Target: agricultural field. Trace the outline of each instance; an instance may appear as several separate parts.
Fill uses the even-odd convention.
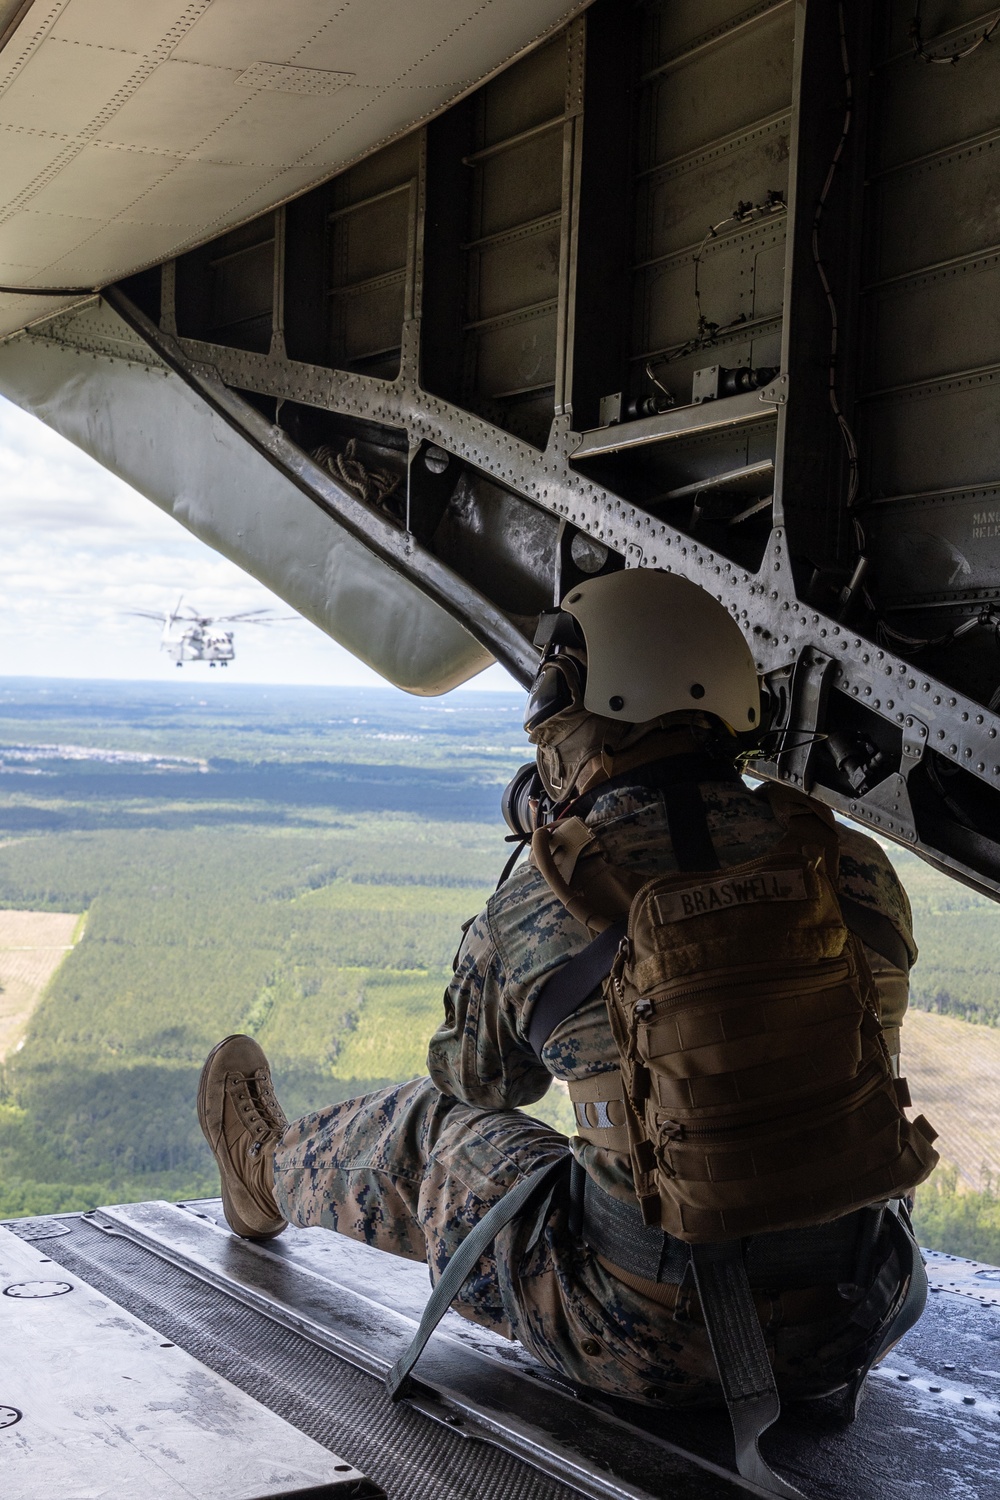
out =
[[[71,949],[80,925],[80,918],[72,913],[0,910],[0,1063],[21,1047],[30,1017],[56,969]]]
[[[992,1184],[1000,1185],[1000,1028],[975,1025],[947,1015],[912,1010],[904,1024],[902,1062],[916,1110],[925,1114],[940,1135],[935,1145],[943,1159],[956,1169],[958,1178],[966,1189],[979,1190]]]
[[[919,1008],[991,1026],[1000,1026],[1000,905],[936,871],[912,853],[887,844],[888,851],[910,897],[920,958],[912,973],[912,1002]]]
[[[520,728],[520,695],[459,693],[442,700],[405,700],[392,691],[59,682],[6,679],[0,690],[0,1048],[0,1216],[91,1207],[100,1202],[215,1192],[216,1177],[192,1108],[199,1069],[210,1046],[232,1030],[256,1035],[273,1060],[279,1095],[291,1116],[421,1072],[462,925],[488,897],[508,852],[498,811],[500,790],[529,750]],[[1000,1204],[980,1166],[1000,1167],[996,1107],[1000,1010],[993,988],[1000,947],[1000,909],[902,852],[892,854],[911,893],[921,956],[903,1048],[915,1099],[941,1132],[946,1169],[917,1203],[926,1243],[1000,1261]],[[572,1118],[568,1098],[554,1088],[530,1112],[568,1132]],[[30,960],[9,948],[69,950],[34,958],[32,994],[15,989]],[[975,1237],[993,1219],[995,1240]]]

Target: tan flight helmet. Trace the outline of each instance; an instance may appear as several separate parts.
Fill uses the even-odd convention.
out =
[[[561,609],[576,618],[584,637],[587,657],[584,708],[591,713],[632,725],[686,710],[714,715],[738,734],[754,731],[760,725],[761,703],[756,664],[740,627],[720,602],[705,590],[679,575],[640,567],[616,572],[578,584],[562,601]]]
[[[681,576],[647,569],[633,569],[593,578],[568,591],[560,608],[543,614],[535,640],[544,653],[528,699],[523,726],[536,747],[537,772],[550,798],[558,802],[656,754],[658,733],[681,724],[712,716],[738,735],[759,729],[761,706],[755,662],[739,626],[715,598]]]

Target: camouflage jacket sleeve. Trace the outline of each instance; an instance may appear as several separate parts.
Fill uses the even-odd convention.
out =
[[[518,1033],[518,1008],[491,927],[488,910],[480,914],[468,928],[457,958],[455,974],[444,996],[444,1020],[429,1041],[428,1070],[439,1091],[475,1106],[500,1109],[513,1108],[538,1101],[549,1087],[552,1077]]]
[[[457,958],[455,975],[445,994],[445,1020],[429,1042],[428,1069],[439,1090],[476,1106],[501,1109],[528,1105],[540,1099],[550,1086],[552,1075],[568,1076],[580,1070],[607,1068],[614,1049],[602,1002],[596,1007],[605,1034],[595,1049],[588,1040],[592,1033],[577,1014],[569,1037],[559,1037],[567,1028],[557,1028],[545,1049],[546,1063],[540,1061],[526,1039],[536,999],[551,975],[591,941],[588,930],[571,917],[529,860],[517,869],[468,928]]]

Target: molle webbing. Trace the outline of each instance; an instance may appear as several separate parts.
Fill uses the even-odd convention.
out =
[[[680,755],[627,772],[604,783],[575,801],[571,809],[580,829],[587,830],[583,820],[600,796],[616,789],[638,786],[663,793],[671,841],[681,868],[719,868],[699,788],[702,782],[741,782],[740,774],[731,763],[711,761],[699,755]],[[594,940],[549,979],[536,1000],[527,1034],[528,1042],[539,1057],[551,1032],[606,980],[627,926],[623,919],[611,922]],[[539,869],[566,903],[558,882],[551,879],[551,867],[539,859]],[[532,852],[545,840],[545,830],[539,830]],[[574,842],[583,847],[582,837]]]

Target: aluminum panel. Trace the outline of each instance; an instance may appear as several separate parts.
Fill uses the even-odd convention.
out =
[[[874,507],[865,521],[874,554],[879,559],[878,588],[882,601],[895,605],[962,598],[1000,589],[1000,487],[992,487],[944,496],[917,496]]]
[[[710,226],[726,218],[740,201],[763,202],[771,189],[787,194],[790,121],[787,114],[755,128],[748,134],[675,165],[657,170],[638,182],[636,259],[642,260],[673,253],[698,244]]]
[[[913,382],[930,380],[1000,363],[1000,319],[992,311],[1000,306],[1000,252],[925,276],[914,282],[888,288],[872,299],[874,305],[868,310],[870,361],[864,377],[867,389],[877,391]]]
[[[355,292],[348,289],[331,294],[331,362],[337,366],[351,367],[366,358],[399,349],[405,301],[405,276],[403,272],[376,287]],[[380,373],[386,378],[394,378],[399,363],[397,355],[393,360],[391,369]]]
[[[937,51],[936,38],[962,34],[962,28],[982,19],[986,8],[982,0],[921,0],[920,10],[923,35],[932,53]],[[910,61],[913,57],[910,28],[914,13],[914,0],[889,0],[884,6],[875,51],[876,57],[880,62],[892,57]]]
[[[1000,245],[1000,139],[987,141],[931,160],[919,166],[890,175],[879,184],[873,219],[878,248],[868,276],[874,281],[915,271],[954,257],[973,254]]]
[[[291,1491],[320,1500],[381,1494],[353,1468],[77,1278],[61,1270],[37,1247],[0,1228],[0,1338],[3,1348],[2,1401],[22,1416],[0,1430],[0,1460],[5,1500],[94,1500],[112,1494],[156,1500],[272,1500]]]
[[[469,257],[469,319],[489,318],[554,298],[558,294],[561,229],[558,219],[534,230],[514,231],[502,240],[479,249]]]
[[[101,286],[209,240],[313,187],[433,115],[550,34],[584,6],[581,0],[512,0],[498,9],[466,0],[416,7],[394,0],[371,0],[364,6],[339,5],[332,0],[298,0],[277,9],[266,0],[150,0],[135,17],[120,0],[73,0],[72,5],[32,6],[5,46],[0,74],[0,121],[12,127],[5,155],[30,160],[31,172],[15,169],[0,195],[0,263],[21,268],[9,285]],[[242,72],[263,61],[354,75],[332,98],[237,84]],[[0,334],[13,332],[40,308],[0,293]],[[77,213],[91,174],[101,194],[100,212]],[[52,278],[54,226],[62,229],[58,274]],[[43,315],[73,305],[74,298],[60,297],[40,309]],[[168,168],[157,177],[150,149],[168,158]],[[116,194],[108,150],[122,168]],[[45,193],[47,216],[36,211],[35,198]],[[142,191],[129,182],[136,173],[146,181]]]
[[[781,5],[755,22],[678,64],[651,86],[647,165],[667,160],[750,126],[755,121],[788,107],[792,91],[792,50],[794,7]]]
[[[669,0],[668,4],[650,6],[644,47],[643,66],[648,69],[661,65],[697,46],[709,44],[745,21],[775,7],[776,0],[714,0]]]
[[[337,217],[331,227],[332,286],[337,287],[382,275],[406,266],[411,212],[409,191],[404,190],[364,203]]]
[[[481,145],[488,146],[535,127],[563,112],[566,86],[566,38],[564,34],[490,81],[485,90],[481,108]]]
[[[338,209],[387,191],[416,176],[419,167],[420,145],[420,132],[414,132],[381,148],[347,171],[340,174],[332,181],[333,201]]]
[[[1000,128],[1000,51],[994,46],[984,45],[957,67],[927,66],[908,53],[884,72],[878,81],[879,113],[873,147],[873,170],[883,170],[937,151],[953,148],[956,143]],[[982,0],[971,0],[976,13],[983,14]],[[947,8],[950,22],[957,8],[949,4]]]
[[[556,310],[552,308],[538,313],[515,314],[501,325],[479,331],[476,340],[477,349],[475,390],[480,397],[493,398],[552,385],[555,375]]]
[[[695,297],[695,268],[691,253],[649,268],[637,276],[637,319],[633,331],[633,349],[659,350],[671,348],[694,338],[698,332],[698,304]],[[775,242],[772,235],[759,230],[726,236],[706,245],[698,270],[702,312],[709,321],[722,325],[754,317],[755,261],[758,247]],[[705,364],[717,363],[710,350],[701,362]],[[777,308],[773,303],[769,311],[781,310],[779,278]]]
[[[1000,404],[1000,376],[988,374],[874,401],[862,408],[860,429],[865,457],[866,487],[875,495],[907,494],[994,484],[1000,470],[1000,432],[997,427]]]
[[[480,163],[477,170],[479,202],[474,238],[489,235],[559,211],[562,192],[562,129],[555,128],[497,152]]]

